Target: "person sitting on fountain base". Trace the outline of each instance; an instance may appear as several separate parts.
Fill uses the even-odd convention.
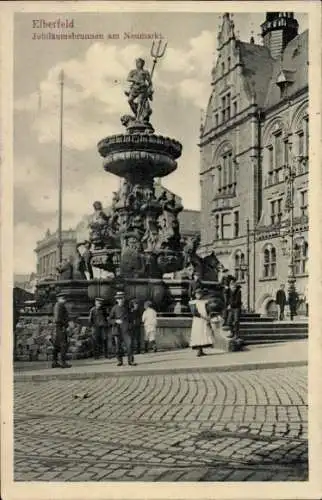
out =
[[[104,243],[111,243],[110,232],[109,228],[110,224],[110,217],[106,215],[103,210],[102,203],[98,201],[93,202],[94,214],[92,220],[89,225],[91,232],[90,240],[94,243],[94,247],[100,248],[104,246]]]
[[[91,264],[92,254],[91,249],[91,244],[88,240],[83,243],[77,243],[76,249],[78,256],[77,271],[81,274],[81,279],[88,280],[93,279],[93,269]],[[86,248],[82,254],[79,249],[82,245]]]

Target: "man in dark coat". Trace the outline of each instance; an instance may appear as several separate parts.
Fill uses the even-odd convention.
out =
[[[137,300],[133,300],[130,305],[130,326],[132,341],[133,351],[134,349],[134,344],[136,349],[136,354],[140,354],[141,350],[141,333],[142,313],[139,304]]]
[[[130,312],[128,307],[125,303],[124,293],[118,291],[115,298],[117,304],[113,306],[110,312],[109,321],[112,327],[112,334],[115,340],[116,344],[117,356],[118,362],[117,366],[122,366],[124,353],[123,346],[125,345],[127,353],[128,362],[129,366],[135,366],[133,354],[133,349],[130,326]]]
[[[289,291],[288,296],[288,301],[290,313],[290,318],[292,322],[295,316],[297,315],[297,310],[299,299],[298,293],[294,290],[293,289]]]
[[[221,280],[221,285],[223,288],[223,300],[224,304],[223,315],[223,326],[226,326],[228,321],[228,311],[230,296],[231,291],[230,288],[230,283],[234,278],[231,274],[230,276],[228,269],[224,269],[223,274]]]
[[[230,291],[228,307],[228,324],[230,328],[230,333],[229,337],[233,338],[239,336],[240,318],[242,305],[241,286],[237,284],[237,281],[234,277],[230,282]]]
[[[107,357],[108,353],[107,338],[107,332],[108,322],[107,313],[105,308],[103,304],[104,300],[100,298],[96,298],[94,307],[91,308],[89,315],[89,324],[92,328],[92,335],[94,343],[94,356],[97,360],[103,353]]]
[[[191,300],[195,298],[195,293],[197,289],[202,289],[201,277],[199,272],[194,272],[193,275],[192,279],[189,284],[189,291],[188,289],[189,299]]]
[[[68,336],[67,332],[69,321],[69,315],[65,303],[65,295],[61,293],[57,295],[57,301],[54,307],[54,313],[55,333],[53,341],[53,361],[52,366],[53,368],[60,367],[64,368],[68,368],[72,365],[67,364],[66,359],[67,352],[68,346]],[[58,362],[58,357],[59,351],[61,356],[61,366]]]
[[[279,289],[276,294],[276,304],[278,305],[279,311],[279,320],[284,320],[284,312],[285,306],[287,301],[285,291],[285,285],[283,284],[281,284]]]

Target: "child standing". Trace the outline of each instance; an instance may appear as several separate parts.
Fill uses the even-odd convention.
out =
[[[144,325],[145,339],[145,351],[148,352],[149,346],[153,347],[153,351],[157,353],[156,338],[157,318],[157,314],[155,310],[154,310],[150,301],[146,301],[144,305],[144,310],[142,318],[142,321]]]

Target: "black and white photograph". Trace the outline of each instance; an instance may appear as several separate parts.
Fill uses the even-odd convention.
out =
[[[309,186],[312,119],[310,109],[310,12],[300,9],[287,12],[270,12],[282,3],[270,2],[267,12],[244,2],[244,10],[235,10],[233,1],[209,10],[183,11],[116,9],[110,11],[68,9],[58,2],[45,2],[53,8],[13,13],[12,109],[13,209],[12,329],[5,334],[11,337],[13,400],[13,481],[18,484],[129,483],[306,483],[310,481],[308,382],[308,345],[311,308],[309,301],[309,257],[311,249],[309,234]]]

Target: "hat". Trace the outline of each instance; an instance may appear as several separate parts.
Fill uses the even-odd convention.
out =
[[[96,296],[95,301],[100,302],[104,302],[104,299],[99,297],[97,297]]]
[[[195,294],[199,293],[202,294],[204,293],[203,289],[199,288],[195,290]]]
[[[56,294],[56,296],[57,298],[62,297],[66,298],[66,293],[64,292],[60,292]]]
[[[115,299],[124,298],[124,292],[120,291],[117,291],[115,295]]]

